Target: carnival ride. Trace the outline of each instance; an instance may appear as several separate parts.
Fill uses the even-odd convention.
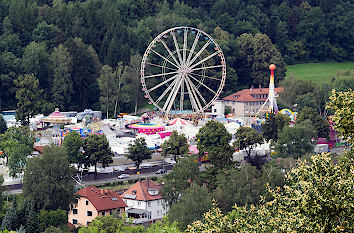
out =
[[[169,29],[160,34],[150,43],[143,56],[140,70],[142,89],[145,93],[145,97],[161,111],[167,115],[173,112],[178,113],[182,113],[187,110],[191,111],[195,114],[203,114],[220,95],[225,84],[226,74],[226,64],[224,55],[220,47],[214,39],[202,30],[190,27],[183,26]]]

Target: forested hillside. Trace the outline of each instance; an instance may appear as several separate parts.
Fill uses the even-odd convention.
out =
[[[21,88],[20,80],[29,79],[31,73],[39,82],[38,88],[43,90],[40,100],[41,112],[51,112],[56,106],[63,110],[82,110],[86,108],[101,109],[108,105],[110,109],[117,107],[117,111],[131,112],[136,105],[142,106],[146,104],[141,91],[139,79],[140,59],[150,41],[161,32],[173,26],[189,26],[199,28],[210,34],[218,41],[226,57],[228,68],[227,82],[223,94],[225,95],[251,85],[267,85],[268,65],[271,61],[277,65],[277,82],[284,78],[286,70],[286,65],[311,61],[353,61],[354,48],[354,4],[349,0],[192,0],[179,1],[169,0],[75,0],[0,0],[0,110],[15,109],[17,102],[15,95],[17,88]],[[107,93],[115,97],[109,99],[105,97]]]

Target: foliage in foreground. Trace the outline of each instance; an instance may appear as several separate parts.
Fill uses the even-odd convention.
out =
[[[254,205],[241,207],[235,205],[234,210],[224,215],[216,205],[204,215],[203,219],[199,220],[188,226],[187,232],[295,232],[353,232],[354,228],[353,224],[354,218],[354,194],[352,188],[354,184],[353,171],[354,173],[354,155],[352,151],[346,154],[338,163],[334,164],[329,155],[325,154],[316,155],[311,157],[311,163],[304,161],[299,161],[299,166],[291,170],[287,177],[287,183],[283,188],[267,189],[274,199],[268,202],[264,202],[256,208]]]
[[[182,232],[177,227],[176,223],[171,224],[167,221],[161,222],[161,221],[153,224],[147,228],[141,226],[130,225],[125,222],[125,218],[115,218],[109,215],[110,216],[100,216],[94,219],[90,225],[91,226],[83,227],[79,230],[79,233],[178,233]]]

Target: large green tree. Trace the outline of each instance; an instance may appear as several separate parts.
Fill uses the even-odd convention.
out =
[[[177,158],[185,154],[189,151],[189,146],[187,142],[187,138],[183,135],[185,134],[178,134],[178,132],[177,131],[173,131],[168,140],[167,140],[163,143],[161,147],[162,149],[162,153],[164,156],[168,155],[172,155],[174,156],[174,160],[177,161]]]
[[[135,163],[137,170],[139,170],[140,164],[141,164],[143,160],[150,159],[151,159],[152,152],[151,150],[147,148],[147,144],[146,143],[145,138],[137,138],[134,143],[130,145],[128,149],[128,154],[127,152],[126,157],[130,159]]]
[[[53,71],[52,94],[51,98],[54,105],[62,110],[67,110],[66,107],[70,104],[73,93],[74,92],[73,87],[73,82],[71,77],[72,67],[72,58],[67,48],[61,44],[57,47],[53,49],[55,50],[50,54],[50,59]]]
[[[1,140],[0,141],[0,150],[4,151],[3,157],[8,158],[7,162],[9,167],[9,175],[12,177],[16,177],[24,171],[26,164],[27,158],[33,150],[33,146],[34,140],[33,134],[28,127],[22,126],[20,127],[11,127],[2,135],[0,135]]]
[[[96,134],[92,134],[85,138],[84,143],[83,150],[84,148],[84,155],[85,157],[84,162],[86,166],[94,166],[95,168],[95,178],[97,178],[97,163],[101,163],[104,168],[113,162],[112,156],[113,158],[113,153],[110,148],[109,143],[105,135],[103,134],[98,135]]]
[[[21,121],[21,125],[27,125],[29,122],[29,118],[34,116],[40,112],[42,99],[42,95],[43,91],[39,87],[39,83],[38,79],[36,79],[34,75],[29,75],[25,74],[25,75],[19,77],[18,79],[14,80],[15,85],[17,86],[16,97],[17,100],[16,119]]]
[[[330,100],[327,106],[327,108],[331,109],[335,111],[334,115],[332,119],[335,124],[335,128],[339,133],[342,136],[349,142],[350,142],[352,147],[354,144],[354,127],[353,129],[354,121],[354,91],[350,90],[346,92],[336,92],[334,89],[331,96],[330,95]]]
[[[206,232],[210,231],[223,232],[271,232],[275,231],[286,232],[351,232],[354,230],[353,225],[354,218],[352,201],[353,195],[352,189],[353,183],[353,179],[351,171],[353,170],[353,151],[347,153],[344,157],[337,162],[333,162],[328,154],[322,154],[311,157],[311,163],[304,161],[300,161],[297,167],[291,170],[286,177],[286,184],[283,189],[279,188],[269,189],[269,192],[274,200],[267,202],[262,202],[257,208],[253,206],[249,208],[234,206],[234,210],[225,215],[216,206],[204,215],[202,220],[194,222],[190,227],[189,225],[187,232]]]
[[[251,85],[257,85],[268,86],[270,73],[269,68],[269,64],[275,64],[277,68],[275,72],[276,79],[275,80],[276,83],[284,79],[286,71],[286,65],[280,53],[272,43],[270,39],[267,35],[259,33],[253,36],[252,34],[248,33],[247,34],[243,34],[238,37],[235,42],[236,44],[236,48],[238,52],[237,57],[233,65],[235,68],[240,81],[244,84]]]
[[[269,113],[264,124],[262,124],[261,128],[262,134],[265,140],[269,141],[271,140],[275,142],[277,141],[278,137],[278,133],[282,131],[284,127],[289,125],[290,123],[290,119],[287,115],[281,114],[279,114]]]
[[[201,217],[211,206],[211,199],[208,192],[207,188],[193,184],[190,188],[186,189],[181,195],[180,201],[176,203],[171,206],[168,214],[168,218],[173,221],[176,221],[181,229],[185,229],[187,226],[189,224]],[[200,198],[195,198],[198,196]]]
[[[69,159],[70,163],[77,163],[78,167],[79,170],[83,164],[85,161],[85,157],[82,150],[81,152],[80,149],[83,149],[84,143],[84,142],[81,136],[78,132],[74,131],[72,131],[66,136],[64,140],[63,145],[67,152]]]
[[[310,127],[312,123],[309,120],[308,123],[309,124],[297,125],[293,127],[286,126],[283,130],[278,136],[278,140],[275,146],[275,150],[280,157],[287,157],[289,156],[295,158],[299,158],[307,153],[312,152],[314,143],[312,139],[315,135],[314,129]]]
[[[24,53],[22,57],[22,65],[23,71],[27,74],[33,74],[39,81],[39,88],[44,90],[45,99],[50,96],[50,85],[51,81],[50,76],[50,64],[49,55],[47,51],[46,44],[45,42],[38,43],[36,42],[32,42],[24,48]]]
[[[197,181],[199,177],[200,172],[199,170],[198,163],[194,161],[194,157],[185,157],[178,162],[173,168],[171,172],[163,177],[164,185],[162,191],[163,198],[167,201],[170,206],[179,201],[180,199],[181,193],[191,186],[192,183]]]
[[[67,154],[64,148],[52,145],[50,146],[46,146],[41,157],[36,157],[28,160],[27,166],[25,171],[24,178],[23,192],[25,196],[34,200],[37,209],[55,210],[59,209],[68,210],[73,197],[74,189],[74,181],[72,177],[74,170],[70,165]]]
[[[258,145],[259,145],[263,144],[264,140],[264,139],[261,134],[256,131],[255,129],[247,127],[242,127],[242,126],[236,131],[235,135],[236,141],[235,139],[234,146],[240,147],[238,148],[241,150],[245,149],[247,156],[252,156],[252,150]]]
[[[231,140],[232,136],[226,129],[223,124],[215,121],[208,121],[205,126],[200,129],[196,137],[198,141],[197,146],[201,155],[204,155],[204,153],[208,153],[208,157],[213,164],[217,167],[221,168],[228,165],[232,164],[232,157],[234,150],[229,144]]]

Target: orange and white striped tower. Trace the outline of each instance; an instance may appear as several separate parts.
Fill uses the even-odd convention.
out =
[[[269,90],[268,98],[269,102],[269,108],[270,112],[272,112],[277,113],[278,111],[277,102],[276,104],[276,99],[274,91],[274,71],[276,68],[277,67],[273,64],[272,63],[269,67],[269,68],[271,71],[270,79]]]

